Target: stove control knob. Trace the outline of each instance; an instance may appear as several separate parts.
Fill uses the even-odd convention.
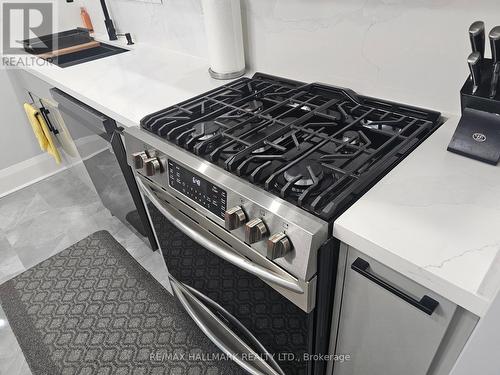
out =
[[[143,152],[139,152],[133,153],[131,158],[133,166],[136,168],[134,169],[141,169],[144,167],[144,163],[149,157],[144,150]]]
[[[246,215],[242,208],[240,206],[236,206],[227,210],[225,213],[225,228],[228,230],[234,230],[240,227],[246,223],[247,219]]]
[[[249,244],[255,243],[264,239],[265,236],[267,236],[268,232],[267,228],[264,222],[260,219],[254,219],[245,224],[245,242]]]
[[[272,260],[283,257],[292,250],[292,246],[291,242],[285,233],[281,232],[282,233],[277,233],[273,235],[268,239],[267,244],[267,258]]]
[[[162,167],[159,159],[155,157],[153,158],[149,158],[145,160],[144,161],[144,165],[143,170],[147,177],[148,176],[153,176],[158,173],[162,173]]]

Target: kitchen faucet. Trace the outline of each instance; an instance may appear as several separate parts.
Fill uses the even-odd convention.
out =
[[[110,17],[109,14],[105,0],[100,0],[101,5],[105,19],[105,24],[108,35],[110,40],[115,40],[119,39],[117,37],[116,30],[114,26],[113,22]],[[66,0],[67,3],[71,3],[75,0]]]
[[[105,0],[100,0],[101,5],[105,19],[105,24],[110,41],[111,40],[117,40],[117,35],[114,26],[113,22],[110,17],[109,14],[106,4]]]

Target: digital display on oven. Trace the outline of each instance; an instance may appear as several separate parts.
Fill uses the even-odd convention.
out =
[[[168,159],[168,167],[169,185],[173,188],[219,217],[224,219],[224,215],[227,208],[227,192],[202,178],[176,163]]]

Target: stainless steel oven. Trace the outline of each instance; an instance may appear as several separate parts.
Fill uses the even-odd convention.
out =
[[[288,363],[291,357],[301,359],[308,350],[308,334],[311,315],[300,309],[267,284],[274,283],[292,293],[297,293],[296,280],[280,268],[258,257],[251,258],[234,248],[239,245],[213,224],[150,181],[139,176],[139,185],[145,194],[150,215],[169,271],[172,290],[183,306],[208,337],[224,352],[229,355],[251,374],[306,374],[306,362]]]
[[[138,185],[143,194],[151,220],[168,268],[173,293],[200,328],[221,350],[250,374],[312,374],[312,364],[306,356],[314,352],[314,332],[317,283],[316,259],[311,260],[311,249],[318,249],[327,238],[327,223],[308,214],[297,210],[280,200],[262,193],[250,185],[224,173],[217,168],[186,154],[181,150],[137,129],[128,129],[125,136],[129,161],[135,169]],[[234,207],[239,207],[246,217],[239,217],[247,224],[264,218],[269,239],[286,237],[294,246],[292,251],[281,254],[283,248],[275,250],[275,259],[266,241],[255,241],[248,229],[248,225],[237,227]]]
[[[267,361],[236,358],[239,364],[251,373],[325,374],[333,309],[337,266],[340,243],[331,235],[334,220],[380,178],[440,125],[440,113],[358,95],[351,90],[319,83],[308,84],[257,72],[252,78],[242,78],[177,104],[147,115],[141,120],[140,129],[129,129],[126,138],[128,161],[134,169],[144,195],[171,274],[173,290],[186,309],[212,340],[227,353],[261,354]],[[308,353],[313,355],[314,361],[306,361]]]

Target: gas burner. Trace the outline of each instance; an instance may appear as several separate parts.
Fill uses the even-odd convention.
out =
[[[382,130],[387,132],[396,133],[400,133],[402,129],[397,127],[385,124],[381,124],[379,121],[375,122],[368,120],[364,120],[360,123],[362,123],[363,127],[370,129]]]
[[[360,142],[360,136],[359,132],[353,130],[349,130],[349,131],[344,132],[342,136],[342,141],[353,145],[358,145]]]
[[[210,139],[217,135],[220,131],[221,126],[214,121],[206,121],[198,123],[193,126],[193,130],[192,137],[198,141],[205,141]]]
[[[320,163],[316,161],[304,160],[296,164],[291,167],[284,172],[284,176],[285,180],[289,182],[295,180],[294,185],[301,188],[306,188],[314,184],[315,180],[321,180],[323,177],[323,169]]]
[[[244,104],[241,108],[245,111],[250,112],[258,112],[262,111],[264,105],[262,101],[257,100],[253,100],[249,102]]]

